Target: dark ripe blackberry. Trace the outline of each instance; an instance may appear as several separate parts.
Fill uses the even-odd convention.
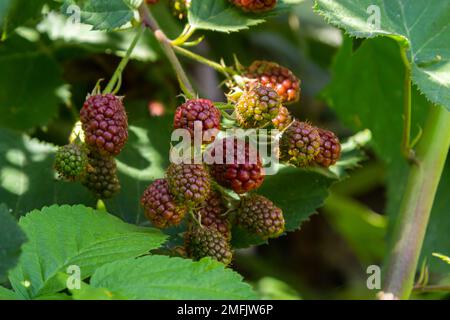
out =
[[[89,96],[83,106],[80,112],[80,119],[82,123],[82,127],[85,134],[85,143],[93,150],[103,155],[115,156],[119,154],[124,146],[128,138],[128,119],[122,102],[122,98],[109,94],[103,95],[99,94]]]
[[[318,154],[320,150],[321,140],[318,129],[315,127],[305,122],[294,121],[284,132],[280,140],[280,158],[281,160],[292,164],[299,167],[305,167],[310,165]]]
[[[204,201],[210,193],[210,175],[202,164],[171,164],[166,171],[166,176],[171,194],[173,195],[177,202],[177,203],[191,207],[196,205]]]
[[[152,223],[154,225],[159,228],[164,228],[180,224],[187,211],[186,207],[176,204],[174,199],[170,192],[168,183],[166,179],[157,179],[145,190],[143,195],[141,198],[141,204],[144,209],[145,215]]]
[[[117,174],[117,169],[115,159],[110,156],[105,156],[91,150],[88,157],[89,163],[86,175],[83,177],[82,184],[90,190],[98,199],[109,199],[116,195],[121,189],[119,180]]]
[[[216,134],[212,130],[219,130],[220,128],[221,113],[213,104],[209,99],[191,99],[177,108],[175,112],[174,121],[174,129],[185,129],[189,131],[192,141],[194,140],[194,124],[196,123],[201,124],[202,143],[209,143],[213,142]],[[211,136],[204,135],[209,129],[211,133]]]
[[[254,194],[242,199],[241,205],[237,214],[237,224],[250,232],[255,234],[265,239],[277,237],[283,233],[285,224],[282,210],[274,205],[270,200],[262,196]]]
[[[191,226],[185,234],[185,245],[187,256],[195,260],[198,260],[205,257],[210,257],[226,265],[230,264],[232,260],[232,251],[228,239],[222,234],[214,228]]]
[[[233,137],[229,137],[217,142],[209,153],[212,159],[218,160],[210,166],[210,172],[213,178],[221,185],[225,187],[230,188],[234,191],[239,194],[245,193],[256,189],[260,187],[264,180],[264,171],[261,160],[256,149],[252,148],[248,142],[239,140]]]
[[[316,163],[324,167],[328,167],[335,164],[340,157],[341,151],[341,145],[339,140],[333,132],[323,129],[319,129],[319,133],[321,138],[320,150],[315,159]]]
[[[300,80],[288,69],[274,62],[264,61],[254,61],[247,69],[245,76],[248,78],[256,80],[263,85],[274,89],[281,98],[282,103],[291,103],[299,100],[300,94]]]

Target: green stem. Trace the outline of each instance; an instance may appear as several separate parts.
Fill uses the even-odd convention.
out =
[[[405,67],[404,86],[404,107],[403,105],[404,113],[404,121],[402,141],[402,152],[405,158],[409,161],[414,158],[413,149],[412,151],[410,142],[411,120],[411,66],[408,60],[407,55],[407,47],[401,46],[400,50],[402,59]]]
[[[446,158],[450,145],[450,112],[441,107],[432,106],[428,117],[422,137],[418,144],[416,155],[417,164],[411,166],[408,180],[395,228],[393,240],[387,262],[386,274],[383,292],[401,299],[407,299],[413,288],[414,278],[430,214],[437,189],[445,163]]]
[[[112,77],[104,91],[103,94],[111,93],[119,80],[130,59],[131,55],[137,44],[145,28],[141,26],[139,26],[136,34],[131,44]]]
[[[224,66],[216,62],[210,60],[200,55],[194,53],[188,50],[178,46],[173,46],[173,49],[178,53],[182,55],[198,62],[206,65],[220,72],[226,76],[233,75],[237,74],[235,70],[229,67]]]
[[[171,64],[173,68],[177,75],[177,77],[186,96],[191,97],[195,96],[193,88],[186,74],[173,50],[172,46],[170,41],[164,33],[160,28],[157,22],[152,15],[145,2],[139,7],[139,12],[143,21],[144,25],[152,30],[156,38],[160,43],[161,47]]]
[[[450,292],[450,285],[431,285],[427,286],[418,286],[414,287],[413,291],[416,293],[427,292]]]

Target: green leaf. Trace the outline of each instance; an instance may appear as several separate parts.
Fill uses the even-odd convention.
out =
[[[0,3],[0,39],[5,37],[13,30],[17,27],[25,23],[31,19],[37,18],[41,15],[41,11],[44,4],[49,2],[49,0],[35,0],[31,1],[27,0],[2,0]]]
[[[16,295],[13,291],[8,289],[1,286],[0,287],[0,301],[3,300],[17,300],[17,296]]]
[[[97,270],[91,278],[91,286],[99,288],[105,288],[128,299],[178,299],[182,300],[221,299],[235,300],[240,299],[256,299],[256,295],[248,284],[242,282],[242,277],[230,269],[226,269],[221,263],[206,258],[196,262],[187,259],[171,258],[164,256],[148,256],[136,259],[130,259],[119,261],[105,265]]]
[[[390,219],[394,220],[399,208],[403,191],[409,174],[409,166],[401,155],[403,100],[403,84],[404,70],[397,44],[393,40],[377,38],[364,41],[354,53],[350,39],[346,38],[333,64],[332,73],[332,82],[324,92],[324,95],[345,125],[355,130],[368,128],[372,131],[374,152],[387,164],[387,183],[388,205],[386,210]],[[448,161],[443,173],[432,211],[422,251],[422,259],[426,257],[432,271],[441,272],[448,272],[448,268],[440,262],[430,258],[433,252],[450,252],[449,239],[450,218],[448,214],[450,185],[450,165]],[[416,135],[425,117],[426,113],[431,107],[424,97],[413,89],[413,114],[412,125],[413,131],[412,136]]]
[[[72,4],[76,4],[80,6],[81,9],[79,13],[80,15],[81,23],[87,24],[92,26],[93,30],[110,30],[117,29],[131,22],[134,16],[134,8],[130,4],[130,0],[127,1],[127,3],[123,0],[93,0],[87,1],[71,0],[67,0],[65,4],[62,7],[62,11],[68,15],[74,14],[71,10],[68,10]]]
[[[167,238],[159,230],[134,226],[123,222],[117,218],[102,211],[96,211],[81,205],[73,206],[54,206],[35,210],[20,219],[19,224],[25,232],[29,240],[23,247],[23,251],[19,264],[10,274],[10,280],[15,291],[25,298],[34,298],[40,295],[51,294],[64,289],[64,285],[57,278],[59,272],[65,273],[68,266],[74,265],[80,267],[82,279],[90,277],[97,268],[107,263],[122,259],[140,256],[152,249],[158,248]]]
[[[442,254],[436,253],[431,254],[435,257],[439,258],[442,261],[448,264],[450,264],[450,257],[447,256]]]
[[[0,204],[0,283],[6,282],[7,276],[7,272],[16,265],[20,255],[22,244],[27,240],[25,235],[18,225],[17,222],[11,214],[5,204]]]
[[[445,106],[450,111],[450,6],[450,1],[431,0],[427,1],[417,0],[394,0],[390,1],[376,0],[362,0],[358,1],[348,0],[316,0],[315,9],[329,22],[338,27],[342,28],[351,36],[371,38],[380,35],[393,37],[401,43],[406,43],[409,47],[407,56],[412,68],[414,82],[430,101],[436,104]],[[379,10],[380,23],[379,30],[371,23],[375,10]]]
[[[28,129],[35,126],[47,124],[57,113],[58,105],[61,101],[60,97],[65,85],[61,76],[61,71],[56,60],[51,57],[37,44],[24,39],[16,35],[8,39],[0,45],[0,111],[2,115],[0,118],[0,126],[17,129]]]
[[[300,228],[301,224],[309,218],[324,202],[328,195],[328,189],[336,179],[328,177],[316,172],[290,167],[285,167],[275,175],[267,176],[262,187],[258,191],[258,193],[268,197],[276,205],[282,209],[286,225],[286,231],[293,231]],[[241,248],[266,242],[255,235],[252,235],[240,228],[234,228],[232,238],[233,247]]]
[[[279,0],[276,8],[268,13],[260,13],[256,14],[252,13],[247,13],[236,7],[229,0],[216,0],[212,1],[196,0],[192,0],[188,13],[188,19],[190,24],[197,29],[209,30],[229,33],[245,29],[263,23],[269,17],[274,16],[286,10],[291,5],[302,2],[304,0]]]

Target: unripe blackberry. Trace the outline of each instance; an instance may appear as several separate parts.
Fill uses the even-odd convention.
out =
[[[299,167],[305,167],[311,164],[320,151],[321,139],[317,128],[305,122],[294,121],[283,134],[280,140],[280,158],[281,160],[292,164]]]
[[[265,126],[271,122],[279,113],[281,105],[280,98],[276,92],[272,89],[258,84],[257,85],[250,87],[250,89],[244,92],[237,102],[235,108],[236,114],[236,118],[240,126],[244,128],[260,128]]]
[[[217,142],[212,150],[210,150],[210,156],[216,161],[210,167],[210,171],[213,178],[221,185],[225,187],[230,188],[234,191],[239,194],[245,193],[256,189],[260,187],[264,180],[264,171],[261,160],[256,150],[250,146],[248,142],[229,137]]]
[[[180,224],[187,211],[186,207],[175,204],[175,200],[169,191],[169,186],[166,179],[157,179],[145,190],[143,195],[141,198],[141,204],[144,209],[145,215],[152,223],[154,225],[159,228],[164,228]]]
[[[195,260],[198,260],[205,257],[210,257],[226,265],[230,264],[232,260],[232,253],[228,239],[222,234],[214,228],[202,227],[195,226],[190,228],[185,234],[185,245],[187,256]]]
[[[89,162],[87,173],[81,183],[90,190],[97,197],[101,199],[107,199],[112,197],[118,193],[121,189],[117,174],[117,169],[114,157],[102,155],[96,152],[91,151],[88,156]]]
[[[85,135],[85,143],[92,149],[103,155],[107,155],[114,156],[119,154],[124,146],[128,138],[128,122],[126,113],[122,102],[122,98],[109,94],[103,95],[99,94],[89,96],[83,106],[80,112],[80,118]]]
[[[225,236],[226,238],[230,238],[230,222],[228,218],[225,214],[227,210],[227,208],[224,203],[221,194],[215,191],[212,191],[206,200],[197,207],[196,214],[198,215],[198,219],[202,226],[215,229]]]
[[[211,132],[213,136],[205,137],[204,134],[207,130],[215,129],[219,130],[220,128],[221,113],[213,104],[209,99],[191,99],[177,108],[175,112],[174,121],[174,129],[187,129],[190,133],[192,141],[194,139],[194,124],[197,123],[201,124],[202,142],[205,143],[211,143],[214,139],[217,133]]]
[[[73,181],[79,178],[85,174],[87,169],[88,163],[88,158],[86,150],[81,146],[77,144],[73,143],[58,148],[55,158],[54,168],[58,173],[60,178]]]
[[[340,157],[341,150],[341,146],[339,140],[333,132],[323,129],[319,129],[319,133],[321,140],[320,150],[315,159],[316,163],[324,167],[328,167],[335,164]]]
[[[271,88],[275,90],[281,98],[282,103],[289,103],[298,101],[300,94],[300,80],[288,69],[279,65],[275,62],[263,61],[254,61],[247,69],[245,76],[251,79],[255,79],[263,85]]]
[[[257,13],[271,10],[272,9],[276,6],[277,2],[277,0],[230,0],[233,4],[245,11],[248,12],[252,12]]]
[[[287,127],[292,121],[292,116],[291,116],[289,111],[286,107],[282,106],[280,109],[278,114],[272,121],[273,126],[280,131],[282,131],[287,128]]]
[[[277,237],[283,233],[285,224],[282,210],[274,205],[270,200],[260,195],[252,195],[242,199],[241,205],[237,214],[237,224],[250,232],[255,234],[265,239]]]
[[[171,194],[173,195],[177,203],[189,206],[194,206],[204,201],[210,193],[210,175],[202,164],[171,164],[166,171],[166,176]]]

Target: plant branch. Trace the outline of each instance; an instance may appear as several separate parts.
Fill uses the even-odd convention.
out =
[[[450,285],[430,285],[426,286],[415,286],[412,290],[416,293],[427,292],[450,292]]]
[[[185,94],[189,97],[194,97],[194,91],[192,86],[180,62],[174,52],[170,41],[165,34],[160,28],[156,20],[155,20],[147,6],[144,2],[139,8],[139,12],[145,26],[149,28],[154,34],[156,38],[160,43],[163,50],[168,59],[177,75],[177,77]]]
[[[417,146],[416,153],[417,165],[411,166],[407,184],[396,225],[387,262],[386,275],[383,289],[385,293],[401,299],[407,299],[413,288],[414,278],[431,210],[450,145],[450,112],[440,106],[432,106],[423,132],[423,136]]]
[[[229,67],[224,66],[216,62],[210,60],[200,55],[194,53],[188,50],[178,46],[174,46],[173,49],[178,53],[182,55],[198,62],[206,65],[214,69],[228,77],[230,75],[235,75],[236,71],[233,69]]]
[[[117,68],[107,86],[104,91],[105,95],[107,93],[111,93],[118,82],[120,83],[122,74],[128,63],[130,59],[131,55],[137,44],[144,30],[144,27],[140,26],[137,28],[137,32],[125,55],[120,63]]]

